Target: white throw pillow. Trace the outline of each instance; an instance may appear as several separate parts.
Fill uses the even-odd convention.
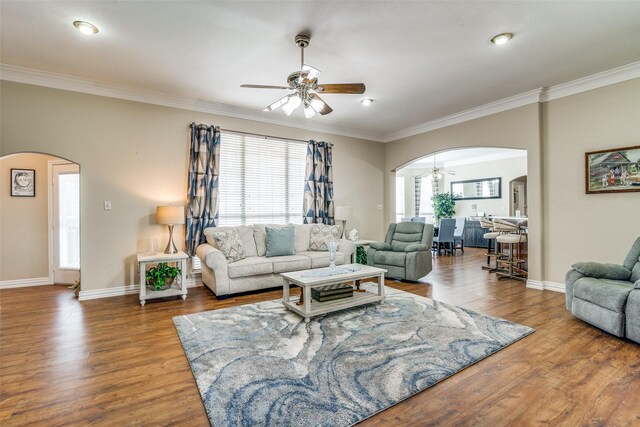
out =
[[[342,234],[342,225],[335,225],[313,224],[311,230],[309,244],[309,251],[328,251],[327,242],[331,240],[339,241]]]
[[[245,253],[239,233],[237,229],[234,228],[228,231],[217,231],[210,233],[215,241],[218,248],[224,255],[230,263],[241,260],[245,258]]]

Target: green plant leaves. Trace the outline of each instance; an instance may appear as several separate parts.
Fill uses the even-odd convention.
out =
[[[432,198],[432,205],[434,209],[434,213],[436,222],[439,222],[441,218],[452,218],[455,214],[455,201],[450,193],[442,193],[434,194]]]
[[[149,269],[145,274],[147,284],[153,286],[155,290],[161,290],[167,281],[176,277],[181,273],[181,269],[178,267],[171,266],[166,263],[159,263],[158,265]]]

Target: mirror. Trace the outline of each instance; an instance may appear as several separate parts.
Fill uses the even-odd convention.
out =
[[[451,193],[454,200],[488,199],[498,199],[502,197],[501,192],[501,178],[491,178],[457,181],[451,182]]]

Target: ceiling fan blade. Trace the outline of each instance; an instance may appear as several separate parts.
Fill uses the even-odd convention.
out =
[[[316,80],[319,75],[321,71],[312,66],[308,65],[309,64],[304,64],[301,70],[299,80],[301,82],[305,80],[310,82]]]
[[[246,88],[250,88],[269,89],[290,89],[290,87],[281,86],[263,85],[244,84],[240,87]]]
[[[274,102],[268,106],[263,109],[263,111],[272,111],[280,107],[286,103],[288,102],[290,95],[287,95],[282,98]]]
[[[341,84],[320,84],[316,89],[317,92],[322,93],[341,94],[363,94],[366,88],[363,83],[343,83]]]
[[[319,95],[315,93],[310,93],[311,100],[310,104],[313,109],[321,115],[325,115],[331,113],[333,110],[325,101],[321,99]]]

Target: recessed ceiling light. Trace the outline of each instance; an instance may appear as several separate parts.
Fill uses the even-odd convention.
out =
[[[99,32],[99,29],[94,25],[88,22],[82,21],[74,21],[73,24],[79,31],[86,35],[90,35],[95,34]]]
[[[506,43],[513,37],[513,33],[501,33],[491,38],[491,42],[497,45],[502,45]]]
[[[370,98],[365,98],[360,101],[364,106],[368,106],[374,102],[374,100]]]

